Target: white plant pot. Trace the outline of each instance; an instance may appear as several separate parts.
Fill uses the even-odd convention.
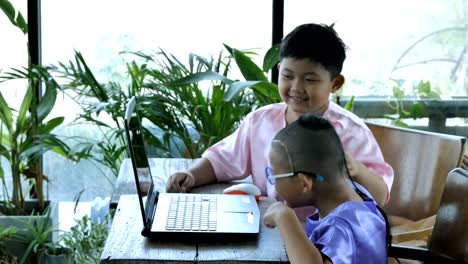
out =
[[[6,227],[10,226],[14,227],[19,231],[15,234],[25,238],[27,242],[31,237],[27,227],[39,221],[42,222],[49,221],[51,227],[57,226],[57,222],[58,217],[57,212],[57,208],[56,204],[52,203],[50,205],[52,209],[50,216],[51,219],[47,219],[47,216],[43,215],[0,215],[0,226],[4,226]],[[12,255],[17,256],[20,261],[26,251],[28,244],[23,241],[23,239],[11,239],[4,242],[7,251]],[[26,207],[30,206],[30,207],[34,208],[36,201],[27,201]],[[35,263],[32,253],[29,258],[27,263]],[[54,236],[51,232],[49,239],[52,241]]]

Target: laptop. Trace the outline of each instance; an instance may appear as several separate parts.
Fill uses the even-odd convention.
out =
[[[156,191],[151,172],[148,150],[150,145],[146,143],[145,131],[136,108],[136,98],[132,97],[128,102],[125,117],[125,128],[129,153],[134,173],[140,208],[144,227],[141,234],[146,237],[159,240],[170,240],[183,241],[192,240],[201,241],[216,240],[223,241],[254,239],[258,236],[260,223],[260,211],[253,195],[204,194],[186,193],[167,193]],[[152,168],[157,170],[163,168]]]

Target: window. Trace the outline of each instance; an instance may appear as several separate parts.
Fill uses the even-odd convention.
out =
[[[400,0],[392,1],[345,1],[341,0],[325,1],[285,1],[284,30],[286,35],[297,25],[310,22],[330,24],[335,23],[335,28],[349,48],[343,71],[348,80],[342,92],[346,95],[392,95],[392,85],[389,79],[402,79],[407,81],[402,85],[406,93],[410,93],[414,85],[422,81],[430,81],[431,87],[440,93],[443,97],[467,95],[467,76],[468,55],[467,46],[468,36],[467,15],[468,1],[445,0],[437,0],[418,2]]]
[[[252,1],[242,0],[229,2],[212,0],[188,1],[181,0],[163,1],[140,0],[129,2],[109,1],[69,1],[50,0],[42,2],[42,33],[43,65],[55,64],[73,59],[74,50],[80,51],[99,81],[103,83],[115,80],[125,86],[127,82],[125,63],[135,58],[118,54],[123,50],[152,52],[160,48],[185,62],[190,52],[203,56],[217,56],[223,48],[223,43],[238,49],[252,49],[260,54],[253,59],[260,60],[271,45],[271,22],[272,4],[270,0]],[[47,154],[44,158],[46,174],[51,178],[50,195],[53,199],[69,200],[80,191],[86,188],[82,199],[92,199],[97,195],[106,196],[110,194],[114,175],[102,167],[97,168],[85,161],[75,165],[68,161],[50,156],[55,154]],[[72,121],[80,111],[80,107],[65,98],[55,106],[56,116],[65,115],[67,123]],[[70,136],[83,135],[92,138],[103,137],[98,130],[90,126],[61,127],[60,133]]]

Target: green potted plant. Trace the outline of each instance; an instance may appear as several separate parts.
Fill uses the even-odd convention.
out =
[[[0,185],[1,189],[0,210],[0,226],[17,226],[19,236],[26,225],[46,221],[49,216],[42,215],[49,204],[45,196],[44,183],[48,178],[43,174],[40,158],[43,153],[51,151],[68,158],[72,158],[72,150],[51,131],[62,123],[65,118],[59,117],[50,119],[48,116],[54,107],[59,86],[55,80],[50,74],[47,68],[29,63],[27,67],[7,70],[0,75],[0,83],[8,82],[14,80],[23,80],[26,85],[21,85],[14,90],[25,92],[20,106],[15,106],[6,100],[1,90],[0,93],[0,156],[4,157],[8,163],[11,176],[5,174],[4,166],[0,167]],[[16,11],[8,0],[0,0],[0,8],[14,25],[21,29],[25,35],[29,31],[22,14]],[[26,249],[21,247],[21,243],[15,243],[18,241],[10,241],[4,245],[18,256],[22,256]],[[39,101],[37,97],[35,88],[41,84],[44,92]]]
[[[60,139],[55,135],[51,131],[63,122],[64,118],[60,117],[53,118],[44,123],[44,121],[54,106],[57,93],[57,84],[44,68],[37,66],[33,66],[29,69],[15,70],[0,77],[0,83],[12,79],[27,79],[29,84],[21,104],[17,110],[10,106],[0,90],[0,130],[1,138],[0,155],[6,158],[10,166],[11,172],[11,183],[7,183],[2,167],[0,170],[3,194],[3,199],[0,210],[4,215],[19,215],[30,214],[32,210],[43,211],[46,207],[43,187],[43,183],[47,178],[33,169],[34,164],[38,161],[42,154],[50,150],[66,157],[70,158],[71,149]],[[33,103],[33,86],[42,80],[46,91],[44,96],[38,104]],[[29,193],[29,188],[33,188],[37,198],[37,207],[29,209],[26,203],[26,198]],[[33,117],[29,109],[34,106],[37,112],[37,119],[38,124],[36,133],[30,133],[34,127]],[[12,189],[11,193],[8,188]]]
[[[101,255],[103,249],[108,235],[111,217],[108,213],[102,222],[94,223],[88,215],[84,215],[80,220],[76,220],[76,225],[66,232],[61,235],[60,239],[63,245],[71,249],[75,263],[99,263]]]
[[[19,236],[19,241],[27,245],[25,253],[20,260],[20,263],[27,263],[29,262],[41,264],[62,264],[73,263],[73,258],[72,251],[67,247],[62,244],[60,239],[56,241],[52,240],[53,233],[57,231],[50,217],[51,213],[51,207],[49,207],[45,214],[47,217],[45,221],[25,222],[25,229],[23,235]]]
[[[30,193],[35,193],[37,206],[31,209],[41,212],[46,208],[43,184],[47,178],[42,172],[42,167],[37,165],[42,154],[48,151],[53,151],[67,158],[71,158],[72,150],[51,131],[62,123],[65,117],[58,117],[47,119],[55,104],[59,85],[50,74],[48,68],[29,63],[27,67],[12,69],[0,75],[0,83],[16,80],[23,80],[27,85],[14,88],[18,91],[25,90],[21,104],[18,108],[8,102],[0,90],[0,155],[8,161],[11,171],[11,182],[7,183],[4,169],[0,166],[0,178],[2,186],[3,198],[0,205],[0,212],[6,215],[29,214],[25,201]],[[25,35],[28,31],[28,26],[20,12],[16,11],[8,0],[0,0],[0,7],[14,25],[21,29]],[[35,88],[42,84],[44,92],[39,101]]]

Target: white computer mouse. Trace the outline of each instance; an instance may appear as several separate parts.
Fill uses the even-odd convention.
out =
[[[256,201],[260,199],[261,193],[260,189],[255,185],[250,183],[239,183],[241,184],[236,184],[231,186],[227,188],[222,192],[225,194],[234,194],[251,195],[255,196]]]

